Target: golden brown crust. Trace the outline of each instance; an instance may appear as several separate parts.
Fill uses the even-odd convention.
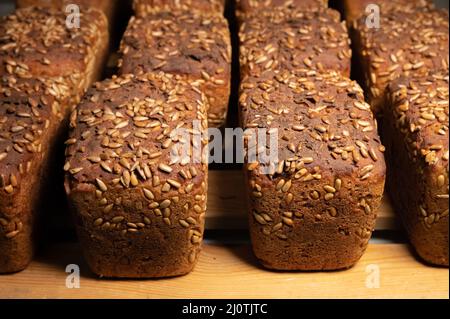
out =
[[[368,104],[364,102],[362,89],[354,82],[333,72],[323,74],[309,70],[267,72],[260,77],[249,77],[244,79],[241,85],[240,105],[242,110],[242,121],[244,129],[255,128],[278,129],[278,163],[273,163],[273,174],[263,175],[259,169],[260,164],[246,163],[245,168],[247,177],[251,234],[255,254],[266,267],[281,270],[330,270],[350,267],[358,261],[366,247],[375,223],[376,215],[383,192],[385,175],[384,150],[377,134],[376,124]]]
[[[328,70],[334,70],[350,77],[350,62],[351,56],[350,41],[345,24],[341,22],[339,13],[331,9],[326,9],[314,11],[297,11],[280,9],[262,12],[257,15],[248,16],[242,24],[239,32],[240,44],[240,63],[242,76],[248,75],[257,76],[267,70],[306,68],[316,69],[321,71]]]
[[[106,52],[108,35],[106,19],[102,13],[96,10],[90,10],[81,16],[82,28],[70,30],[65,27],[65,15],[57,10],[38,8],[19,9],[12,15],[0,19],[0,106],[0,273],[20,271],[26,267],[31,260],[34,246],[33,235],[38,204],[46,190],[46,175],[50,164],[53,160],[55,146],[63,133],[69,111],[79,100],[85,89],[100,72]]]
[[[207,164],[203,161],[197,164],[184,158],[177,162],[171,157],[172,145],[177,143],[176,129],[186,129],[197,150],[206,143],[205,136],[200,136],[200,141],[194,142],[194,132],[205,133],[207,128],[206,108],[207,103],[203,93],[180,77],[162,73],[151,73],[138,76],[126,75],[99,83],[89,91],[71,118],[72,130],[67,144],[65,169],[67,173],[66,188],[76,216],[78,233],[90,266],[97,275],[108,277],[126,277],[130,278],[163,277],[182,275],[192,270],[200,250],[203,233],[207,191]]]
[[[359,55],[360,60],[365,79],[366,93],[373,110],[377,114],[382,113],[385,102],[385,90],[388,83],[401,76],[408,76],[414,74],[425,74],[431,70],[448,69],[449,63],[448,10],[431,10],[416,12],[406,12],[396,11],[381,15],[380,30],[367,28],[364,17],[354,22],[353,30],[353,40],[357,49],[355,53]]]
[[[356,20],[365,14],[366,6],[375,4],[380,7],[381,15],[391,11],[400,11],[404,12],[411,11],[422,10],[433,7],[432,1],[428,0],[344,0],[344,8],[345,18],[349,25]]]
[[[398,212],[401,216],[412,243],[419,255],[426,261],[433,264],[449,266],[448,256],[449,164],[449,83],[448,69],[423,76],[417,76],[410,78],[400,78],[389,85],[387,96],[388,105],[385,112],[386,125],[384,134],[388,144],[388,156],[390,164],[389,188]]]
[[[137,16],[141,17],[145,17],[149,14],[153,14],[157,12],[164,11],[180,10],[188,12],[198,12],[204,14],[221,14],[224,12],[225,4],[225,0],[133,0],[133,7]]]
[[[143,18],[132,18],[123,38],[120,51],[121,57],[119,64],[121,74],[131,73],[140,74],[147,72],[158,71],[180,75],[189,80],[204,91],[209,101],[210,107],[208,113],[209,125],[216,127],[222,126],[226,118],[230,93],[231,71],[231,48],[229,31],[226,19],[219,15],[207,16],[196,13],[172,12],[159,12]]]

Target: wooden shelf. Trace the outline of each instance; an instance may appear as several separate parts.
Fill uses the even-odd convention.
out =
[[[243,173],[238,170],[209,170],[208,208],[206,218],[206,228],[211,229],[246,229],[248,221],[245,195],[245,188]],[[397,229],[396,219],[388,197],[384,196],[382,204],[379,210],[377,219],[376,230],[390,230]]]
[[[414,259],[406,245],[398,244],[371,244],[363,258],[354,268],[345,271],[318,273],[293,273],[273,272],[262,269],[252,255],[250,246],[246,244],[232,245],[206,244],[196,269],[190,274],[184,277],[156,280],[114,280],[98,279],[91,274],[84,263],[78,246],[74,244],[58,244],[36,259],[27,270],[16,274],[0,276],[0,298],[185,298],[189,299],[204,298],[387,298],[449,298],[449,269],[429,267]],[[69,264],[76,264],[80,266],[81,272],[80,289],[68,289],[65,285],[66,278],[65,267]],[[376,265],[380,272],[380,288],[366,288],[367,270],[369,265]]]

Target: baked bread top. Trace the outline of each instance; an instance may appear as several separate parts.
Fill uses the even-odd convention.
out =
[[[231,64],[231,48],[227,20],[220,16],[206,16],[201,14],[176,11],[171,12],[161,12],[149,15],[145,18],[132,18],[122,41],[120,52],[122,56],[119,62],[120,72],[139,74],[152,71],[161,71],[174,74],[186,75],[198,81],[222,86],[229,81]]]
[[[380,14],[385,14],[392,11],[411,12],[419,9],[421,10],[425,10],[433,8],[434,6],[431,0],[355,0],[344,0],[345,13],[347,22],[351,23],[362,16],[365,15],[366,7],[374,4],[380,6]]]
[[[72,4],[88,7],[94,7],[101,10],[106,13],[110,12],[110,8],[116,4],[119,0],[59,0],[16,0],[16,4],[18,8],[21,8],[31,6],[48,6],[60,9],[60,8],[65,9],[67,5]]]
[[[164,11],[182,10],[183,11],[192,12],[196,11],[205,14],[217,14],[221,15],[224,11],[225,5],[225,0],[134,0],[133,7],[135,11],[137,16],[145,16],[154,13]]]
[[[113,202],[115,194],[123,189],[141,193],[143,200],[158,207],[168,205],[174,197],[189,193],[193,187],[199,187],[204,181],[206,172],[203,157],[194,162],[195,157],[188,158],[184,156],[177,158],[172,156],[173,146],[181,138],[177,130],[185,129],[191,141],[188,155],[193,155],[206,143],[205,136],[200,135],[198,140],[193,140],[194,133],[201,134],[207,129],[206,107],[207,103],[202,92],[179,77],[162,73],[151,73],[139,76],[126,75],[101,82],[90,89],[79,106],[72,114],[70,123],[72,130],[66,152],[67,160],[64,168],[68,173],[66,188],[69,192],[75,190],[80,191],[94,189],[102,192]],[[161,198],[163,202],[157,203]]]
[[[401,76],[408,76],[414,74],[425,74],[431,70],[449,69],[449,38],[448,34],[449,24],[448,10],[431,10],[429,11],[403,12],[397,11],[381,15],[380,29],[370,29],[366,25],[364,16],[356,22],[356,28],[361,46],[360,50],[367,72],[366,76],[369,100],[373,108],[377,112],[383,108],[385,89],[388,83]]]
[[[27,195],[20,191],[22,187],[29,187],[22,182],[29,180],[29,176],[36,174],[40,167],[42,159],[48,151],[48,145],[50,136],[49,131],[54,131],[66,114],[67,104],[71,97],[71,89],[62,78],[58,79],[24,79],[18,80],[12,76],[2,76],[0,86],[0,211],[6,214],[15,214],[14,207],[19,204],[17,196]]]
[[[448,70],[442,70],[437,72],[424,75],[419,75],[412,77],[403,77],[395,81],[389,85],[388,94],[389,103],[387,111],[395,116],[394,120],[397,127],[400,131],[406,135],[405,142],[412,160],[422,163],[424,168],[436,166],[446,167],[448,173],[449,149],[449,77]]]
[[[259,14],[262,10],[266,9],[281,8],[294,9],[298,8],[307,9],[320,8],[324,8],[328,7],[328,0],[237,0],[237,8],[241,13],[246,14]]]
[[[364,181],[370,178],[384,178],[385,168],[383,154],[384,150],[377,133],[376,122],[368,104],[364,102],[363,91],[357,83],[334,72],[320,73],[315,71],[298,69],[294,71],[266,72],[260,77],[250,77],[243,79],[241,86],[240,104],[242,108],[242,120],[244,128],[257,128],[278,129],[278,136],[279,161],[275,166],[274,174],[288,174],[303,182],[338,175],[355,176],[356,180]]]
[[[82,10],[80,14],[80,27],[69,27],[66,23],[67,16],[65,12],[54,8],[30,7],[17,10],[14,14],[0,18],[0,75],[11,74],[21,78],[39,77],[68,76],[74,73],[84,73],[89,67],[88,63],[93,60],[94,51],[98,46],[99,40],[108,30],[108,23],[103,13],[97,9],[89,8]]]
[[[240,60],[242,73],[247,75],[251,74],[256,76],[267,70],[305,68],[316,69],[320,71],[327,70],[334,70],[339,71],[346,75],[350,76],[350,63],[351,55],[350,42],[347,29],[344,23],[340,21],[340,15],[337,11],[330,9],[325,9],[314,11],[308,11],[280,9],[261,12],[260,14],[247,17],[241,26],[239,35],[240,39]]]

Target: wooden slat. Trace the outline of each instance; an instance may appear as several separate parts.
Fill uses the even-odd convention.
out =
[[[236,170],[232,170],[218,171],[210,170],[209,175],[208,206],[206,221],[207,221],[206,227],[209,229],[244,229],[248,226],[244,183],[242,171]],[[379,210],[376,228],[376,230],[389,230],[397,228],[395,216],[388,197],[386,195]]]
[[[74,244],[59,244],[48,251],[46,255],[38,258],[26,271],[17,274],[0,276],[0,298],[188,298],[349,298],[449,298],[449,269],[427,267],[413,258],[407,246],[399,244],[371,244],[362,260],[352,269],[344,271],[320,273],[292,273],[272,272],[261,269],[252,254],[249,245],[226,246],[209,244],[205,245],[199,263],[193,273],[183,277],[160,280],[114,280],[98,279],[91,274],[82,260],[78,246]],[[67,289],[65,285],[66,277],[65,268],[67,264],[79,264],[81,271],[80,289]],[[367,273],[373,271],[374,265],[378,267],[380,276],[380,288],[366,288]]]

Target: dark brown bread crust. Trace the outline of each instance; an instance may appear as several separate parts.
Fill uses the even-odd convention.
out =
[[[90,8],[80,13],[80,28],[66,28],[66,14],[58,9],[32,7],[17,10],[14,14],[0,18],[0,76],[8,74],[21,78],[56,77],[64,77],[70,82],[74,95],[79,96],[85,91],[90,84],[99,78],[107,52],[108,44],[108,23],[105,17],[100,11]]]
[[[176,135],[170,136],[178,128],[189,130],[191,141],[195,130],[202,135],[207,129],[206,107],[207,102],[202,93],[178,76],[161,73],[157,74],[151,73],[137,77],[126,75],[99,83],[89,91],[71,118],[72,131],[67,142],[66,189],[75,213],[79,238],[91,269],[99,276],[137,278],[162,277],[182,275],[191,271],[198,257],[204,229],[204,216],[206,208],[207,184],[207,164],[190,162],[184,158],[179,162],[173,162],[171,157],[172,145],[177,142]],[[197,149],[206,143],[206,136],[194,144]],[[198,127],[194,127],[194,121],[198,121]]]
[[[109,22],[113,16],[118,3],[121,0],[59,0],[16,0],[16,8],[23,8],[33,6],[41,6],[39,7],[47,6],[59,9],[64,8],[69,4],[76,4],[82,6],[88,7],[92,7],[98,9],[102,11],[108,19]]]
[[[366,7],[371,4],[375,4],[379,6],[382,14],[392,11],[400,11],[404,12],[420,10],[425,10],[433,7],[432,1],[428,0],[344,0],[344,6],[345,18],[349,25],[356,20],[365,14]]]
[[[243,15],[252,14],[259,14],[263,10],[267,9],[280,8],[285,8],[290,10],[295,9],[303,9],[328,8],[328,0],[236,0],[237,4],[238,13]]]
[[[0,88],[0,273],[8,273],[23,270],[30,263],[34,249],[34,231],[36,210],[44,190],[45,171],[54,147],[54,142],[60,134],[59,130],[64,119],[70,95],[69,89],[63,80],[22,80],[16,82],[17,78],[3,76]]]
[[[362,89],[354,82],[333,72],[322,74],[309,70],[268,72],[257,78],[251,77],[245,78],[241,84],[240,104],[242,109],[242,120],[244,129],[253,128],[279,129],[279,162],[274,164],[274,173],[270,175],[261,174],[258,163],[246,163],[245,170],[247,179],[250,219],[250,228],[254,251],[259,260],[268,268],[280,270],[332,270],[351,267],[357,262],[365,250],[373,229],[384,186],[385,176],[384,149],[377,134],[377,128],[368,104],[364,102]]]
[[[150,14],[162,11],[167,11],[180,10],[188,12],[192,12],[196,11],[205,14],[223,14],[225,6],[225,0],[133,0],[133,7],[135,12],[138,17],[144,17]]]
[[[69,30],[65,28],[65,14],[49,9],[35,9],[20,9],[13,15],[0,19],[0,76],[1,80],[0,95],[0,273],[20,271],[24,269],[31,260],[34,248],[33,235],[38,204],[46,190],[46,179],[54,150],[64,131],[69,111],[78,102],[86,87],[100,72],[102,64],[101,58],[106,55],[107,39],[107,27],[106,18],[98,10],[90,10],[81,16],[82,28]]]
[[[147,72],[160,71],[177,75],[182,75],[185,79],[190,80],[205,92],[210,105],[208,112],[209,126],[218,127],[223,125],[226,118],[230,93],[231,69],[231,48],[229,31],[226,19],[219,15],[207,16],[196,13],[170,12],[161,12],[153,14],[141,19],[137,18],[132,18],[123,38],[121,48],[121,58],[119,62],[120,74],[125,74],[129,73],[140,74]]]
[[[239,32],[240,44],[240,62],[242,75],[258,76],[266,70],[280,70],[300,68],[308,68],[320,70],[334,70],[350,77],[350,64],[351,56],[350,41],[347,29],[344,23],[340,21],[340,16],[337,11],[330,9],[325,9],[314,11],[297,11],[280,9],[261,12],[257,15],[248,16],[242,24]]]
[[[384,137],[388,151],[387,155],[390,166],[388,182],[390,195],[394,198],[393,202],[404,223],[412,244],[421,258],[430,263],[438,265],[449,266],[448,252],[449,246],[448,229],[449,195],[449,81],[448,70],[436,73],[432,73],[424,77],[402,78],[392,83],[388,89],[387,105],[385,114]]]
[[[401,76],[409,76],[414,74],[423,75],[430,71],[449,68],[449,38],[448,34],[449,24],[448,10],[428,10],[428,11],[408,12],[394,11],[381,15],[380,29],[369,29],[366,25],[365,16],[355,22],[353,28],[353,40],[365,79],[366,92],[373,111],[377,114],[382,114],[385,103],[385,89],[390,82]]]

